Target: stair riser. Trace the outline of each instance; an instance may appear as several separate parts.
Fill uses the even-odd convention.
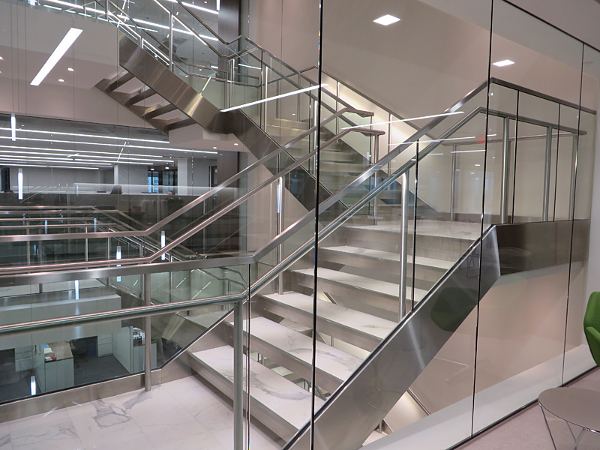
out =
[[[453,238],[436,236],[423,235],[417,234],[416,251],[416,255],[419,256],[455,262],[469,248],[472,243],[470,239]],[[391,252],[399,252],[400,238],[399,233],[351,228],[345,228],[344,233],[346,237],[346,241],[349,246],[379,250]],[[412,233],[409,236],[409,254],[413,254]]]
[[[336,270],[345,267],[355,268],[356,270],[348,270],[352,273],[383,281],[395,283],[399,283],[400,262],[373,258],[344,252],[339,252],[325,248],[319,248],[319,266],[327,267]],[[433,283],[437,282],[446,271],[442,269],[424,265],[417,264],[415,268],[415,279],[421,282],[423,287],[416,285],[419,289],[429,289]],[[412,279],[413,268],[413,264],[409,261],[407,267],[407,272]]]
[[[318,286],[319,292],[328,293],[341,305],[369,314],[389,320],[396,321],[398,317],[399,302],[398,297],[367,290],[327,280],[319,279]],[[303,288],[304,292],[313,288],[313,277],[295,272],[291,274],[291,289],[301,293],[299,288]]]
[[[287,441],[292,438],[297,431],[295,427],[276,414],[260,402],[251,397],[250,404],[250,408],[252,416],[272,431],[283,439]],[[197,359],[193,355],[189,355],[190,367],[204,379],[218,390],[233,400],[234,391],[233,388],[233,383]],[[245,409],[247,404],[247,396],[244,396]]]
[[[368,351],[372,351],[380,342],[378,338],[350,327],[335,323],[317,316],[317,329],[319,332]],[[297,309],[263,297],[258,297],[255,308],[259,313],[263,312],[273,314],[280,317],[284,317],[306,327],[312,327],[313,315],[305,311]]]

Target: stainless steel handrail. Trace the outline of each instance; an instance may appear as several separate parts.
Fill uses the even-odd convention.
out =
[[[24,272],[34,272],[50,270],[60,270],[60,268],[87,268],[117,265],[121,266],[150,263],[157,259],[214,222],[246,201],[264,188],[297,168],[316,155],[319,150],[314,150],[281,171],[256,186],[238,199],[226,206],[192,229],[163,247],[148,257],[132,258],[112,260],[88,261],[84,262],[30,266],[20,266],[0,268],[0,274]],[[55,235],[32,235],[0,236],[0,241],[32,241],[41,239],[46,240],[55,240],[66,239],[65,234]],[[125,232],[83,233],[82,237],[86,239],[97,236],[108,237],[138,236],[151,234],[147,232],[133,234]],[[326,142],[323,148],[350,132],[357,132],[369,135],[380,135],[384,132],[368,129],[355,128],[344,130],[335,137]]]
[[[247,167],[219,185],[210,190],[145,230],[133,230],[129,232],[80,233],[61,234],[63,239],[83,239],[113,237],[140,236],[148,236],[157,231],[173,220],[185,213],[247,175],[254,170],[263,166],[264,164],[290,148],[298,142],[314,133],[320,127],[315,125],[289,142]],[[0,242],[13,242],[43,240],[51,240],[45,235],[35,235],[23,235],[16,237],[4,236],[0,236]],[[344,108],[325,120],[321,125],[328,123],[347,113],[353,113],[364,116],[372,116],[371,112],[350,108]],[[117,212],[112,210],[107,211],[98,209],[94,210],[98,212]],[[14,207],[13,209],[26,209],[29,207]],[[363,130],[370,134],[372,130]],[[53,209],[53,212],[59,212],[60,210]]]

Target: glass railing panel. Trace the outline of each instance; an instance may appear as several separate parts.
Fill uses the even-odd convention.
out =
[[[487,148],[485,143],[477,145],[482,149],[488,148],[485,154],[485,173],[482,165],[472,167],[478,176],[485,180],[484,217],[484,228],[490,224],[503,222],[502,209],[509,211],[512,203],[512,190],[509,182],[505,183],[505,176],[510,179],[511,170],[510,163],[514,158],[511,152],[511,144],[515,141],[510,139],[512,132],[514,136],[515,121],[503,116],[489,115],[488,120],[488,127]],[[457,147],[460,150],[474,150],[476,146],[463,144]],[[508,130],[508,140],[505,134],[505,126]]]
[[[591,196],[592,190],[593,171],[594,163],[594,144],[596,137],[596,130],[595,126],[596,118],[596,114],[581,110],[579,129],[579,142],[577,148],[577,158],[576,191],[579,193],[575,196],[574,219],[589,219],[591,216],[592,200]]]
[[[546,146],[545,139],[526,139],[530,136],[545,136],[547,131],[545,127],[525,123],[520,121],[518,125],[515,182],[514,222],[531,222],[543,220],[544,185],[545,167],[540,161],[545,161],[546,153]]]

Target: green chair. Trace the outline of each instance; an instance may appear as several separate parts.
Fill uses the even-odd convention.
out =
[[[596,364],[600,366],[600,292],[593,292],[590,296],[584,318],[584,331],[591,353]]]

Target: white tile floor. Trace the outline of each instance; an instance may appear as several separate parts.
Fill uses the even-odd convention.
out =
[[[51,410],[47,413],[0,424],[0,450],[81,450],[85,449],[108,450],[225,450],[233,448],[233,415],[227,402],[205,387],[196,378],[190,377],[153,387],[151,393],[140,390],[62,409]],[[260,430],[251,427],[250,449],[273,450],[282,448]]]

